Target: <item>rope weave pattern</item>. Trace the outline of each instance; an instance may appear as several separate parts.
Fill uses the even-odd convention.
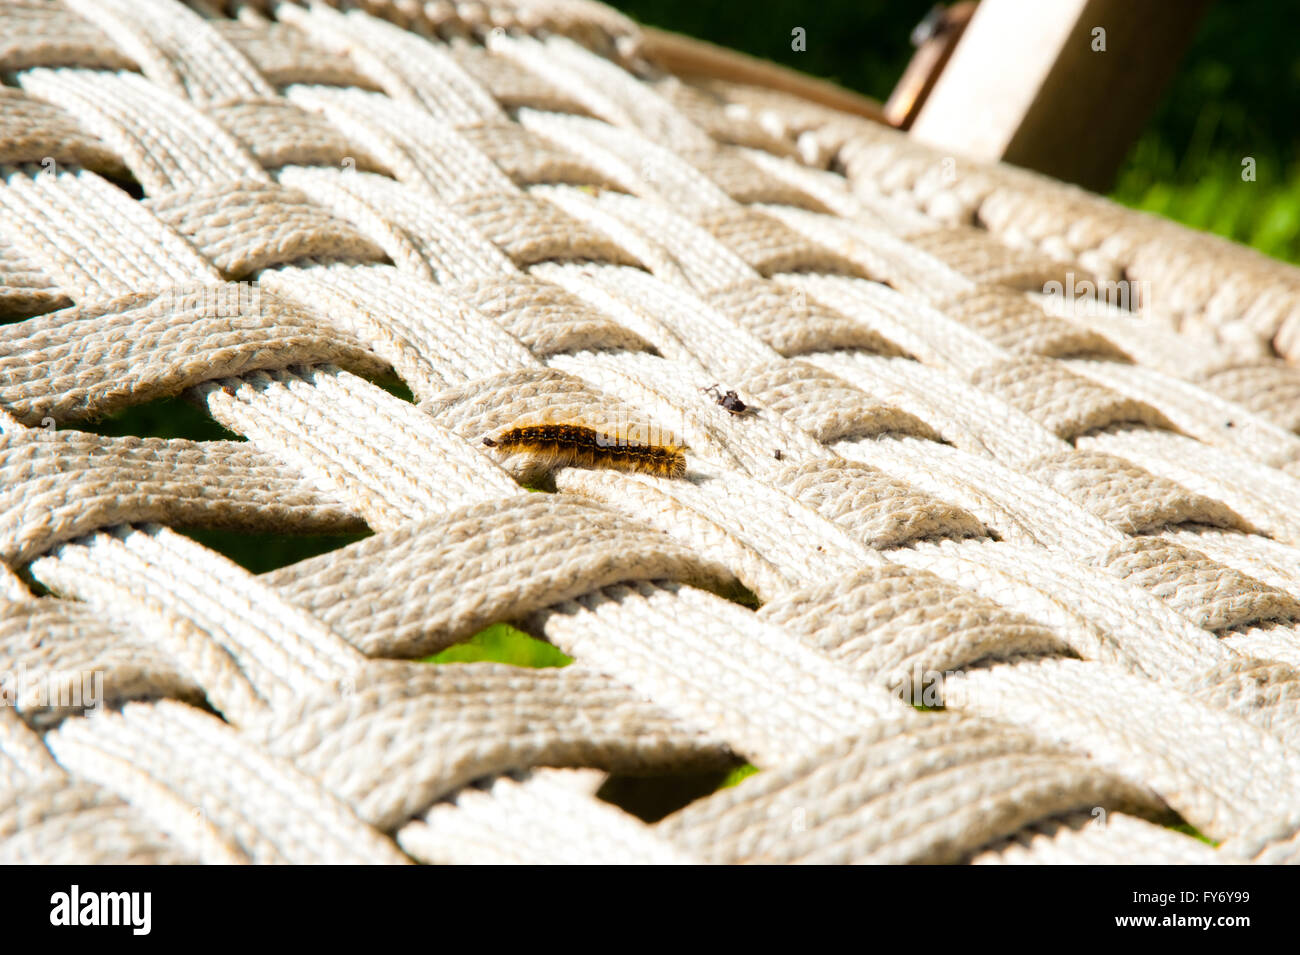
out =
[[[766,88],[669,75],[641,56],[635,25],[586,0],[181,3],[176,0],[0,0],[0,466],[0,670],[9,680],[0,714],[0,862],[1300,862],[1300,369],[1300,274],[1284,265],[1024,172],[941,156],[890,130]],[[519,462],[483,447],[483,435],[536,415],[668,435],[689,447],[686,479]],[[358,543],[257,576],[177,531],[192,526],[262,533],[374,533]],[[77,424],[180,393],[240,440],[101,437]],[[575,658],[563,669],[416,662],[507,620]],[[746,760],[760,772],[645,822],[596,791],[628,777],[716,776]],[[1141,309],[1043,293],[1048,283],[1144,282]],[[74,693],[85,673],[102,677],[102,708]],[[395,372],[415,399],[408,402],[373,383]],[[740,393],[744,414],[720,406],[709,386]]]

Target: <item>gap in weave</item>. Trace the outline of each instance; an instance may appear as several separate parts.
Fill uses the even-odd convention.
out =
[[[763,602],[753,591],[737,580],[727,586],[722,586],[715,588],[703,588],[711,591],[717,596],[753,611],[759,609]]]
[[[261,574],[345,547],[371,536],[372,532],[345,534],[263,534],[215,528],[195,528],[175,527],[175,531],[220,554],[254,574]]]
[[[1217,849],[1222,843],[1215,840],[1199,831],[1196,827],[1188,823],[1179,816],[1179,822],[1166,824],[1167,829],[1187,835],[1204,843]]]
[[[530,492],[537,493],[555,494],[559,493],[555,481],[553,473],[548,472],[544,472],[521,483],[524,488]]]
[[[121,179],[112,177],[100,170],[97,175],[105,181],[115,186],[137,201],[145,199],[145,195],[143,187],[139,182],[133,179]]]
[[[1052,815],[1031,824],[1018,832],[972,850],[959,864],[967,864],[980,855],[1000,853],[1017,844],[1025,845],[1028,839],[1037,833],[1051,833],[1057,823],[1064,829],[1077,832],[1096,824],[1099,817],[1089,813],[1069,812],[1062,814]],[[1164,813],[1150,815],[1142,813],[1138,816],[1165,829],[1191,838],[1217,849],[1222,843],[1207,836],[1185,820],[1176,811],[1170,810]],[[1138,857],[1126,861],[1130,864],[1141,864],[1143,860]]]
[[[22,321],[72,306],[74,303],[72,299],[62,294],[44,296],[34,299],[23,298],[15,302],[7,303],[0,297],[0,326],[20,323]]]
[[[51,590],[31,574],[29,566],[14,568],[20,581],[32,595],[39,598],[46,597],[57,598]]]
[[[648,776],[610,774],[596,793],[598,799],[618,807],[648,823],[655,823],[692,803],[742,779],[753,772],[744,768],[750,765],[739,759],[733,768],[706,772]]]
[[[246,441],[243,436],[228,430],[191,402],[178,396],[174,396],[150,401],[93,419],[62,424],[61,430],[79,430],[107,437],[149,437],[198,441]]]
[[[492,662],[531,668],[557,668],[569,665],[574,659],[549,642],[539,639],[508,623],[501,622],[490,625],[464,641],[445,648],[436,654],[422,658],[418,662],[437,664]]]
[[[394,373],[390,373],[385,375],[372,377],[364,375],[359,376],[397,398],[407,403],[415,405],[419,404],[413,392],[403,379]]]

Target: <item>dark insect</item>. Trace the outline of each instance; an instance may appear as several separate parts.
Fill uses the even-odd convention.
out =
[[[777,461],[783,460],[783,453],[780,449],[774,450],[774,456]]]
[[[712,396],[717,404],[733,415],[742,415],[748,410],[748,406],[742,401],[734,390],[728,390],[724,394],[716,383],[706,388],[701,388],[702,391]]]

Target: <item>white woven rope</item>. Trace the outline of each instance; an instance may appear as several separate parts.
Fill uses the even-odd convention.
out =
[[[952,163],[896,132],[765,87],[670,74],[645,57],[636,26],[606,7],[577,0],[505,0],[483,5],[319,2],[245,6],[165,0],[8,0],[0,9],[0,858],[3,862],[697,863],[701,862],[1276,863],[1300,860],[1300,314],[1300,272],[1013,168]],[[544,423],[685,449],[684,476],[572,465],[578,456],[501,449],[518,425]],[[256,575],[187,536],[196,527],[246,534],[371,534],[321,555]],[[233,441],[92,434],[102,418],[177,395],[236,437]],[[572,657],[561,669],[424,660],[506,622]],[[1051,281],[1147,281],[1160,293],[1138,310],[1044,294]],[[623,778],[688,777],[713,792],[653,814],[617,795]],[[759,771],[721,789],[716,782],[745,762]]]

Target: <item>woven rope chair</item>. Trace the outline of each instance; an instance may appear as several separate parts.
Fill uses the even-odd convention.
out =
[[[0,1],[0,369],[0,673],[0,861],[83,862],[1280,862],[1300,859],[1300,357],[1300,272],[1026,172],[946,158],[871,120],[743,80],[667,73],[633,23],[585,1],[180,4],[174,0]],[[563,465],[484,446],[482,438],[535,416],[595,428],[648,428],[688,447],[685,478]],[[176,530],[206,527],[262,534],[374,533],[328,553],[255,575]],[[243,441],[105,437],[83,422],[179,393]],[[574,658],[563,668],[419,662],[495,623],[511,622]],[[758,773],[639,818],[616,795],[722,776],[747,761]],[[1142,307],[1043,292],[1083,283],[1143,283]],[[103,682],[96,700],[76,695],[86,673]],[[376,385],[395,373],[413,401]]]

